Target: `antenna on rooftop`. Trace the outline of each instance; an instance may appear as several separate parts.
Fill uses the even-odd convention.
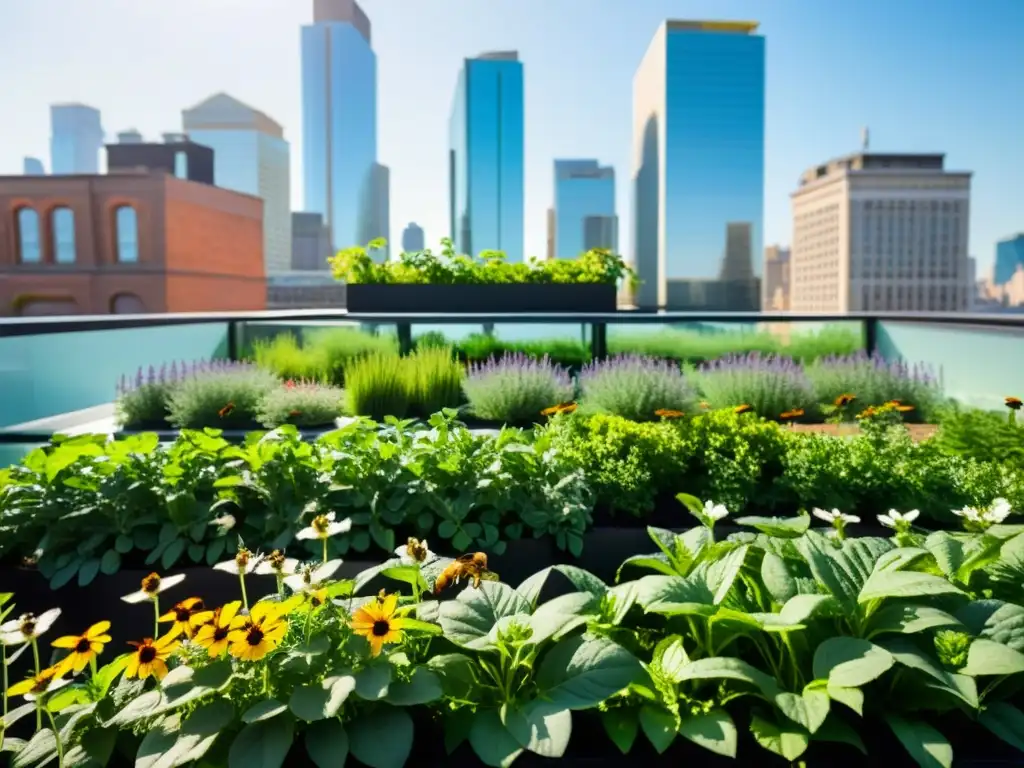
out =
[[[869,148],[870,138],[869,132],[869,128],[865,126],[861,130],[861,147],[863,152],[867,152]]]

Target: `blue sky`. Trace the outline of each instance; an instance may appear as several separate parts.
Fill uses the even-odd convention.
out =
[[[423,224],[429,244],[447,233],[447,119],[460,60],[486,50],[519,49],[525,67],[526,159],[526,251],[540,256],[544,251],[545,211],[552,201],[553,158],[594,157],[616,168],[623,245],[630,241],[631,79],[659,23],[666,18],[758,20],[767,39],[767,90],[765,243],[790,241],[789,196],[802,169],[858,147],[860,127],[870,125],[872,148],[881,151],[944,151],[949,168],[974,171],[970,250],[984,268],[992,262],[995,239],[1024,229],[1024,0],[447,0],[365,0],[379,60],[379,159],[391,167],[392,241],[398,241],[406,221]],[[299,27],[312,18],[312,0],[29,0],[5,3],[0,31],[0,65],[4,74],[0,128],[0,173],[20,173],[22,155],[48,156],[48,104],[78,100],[101,108],[108,133],[135,126],[149,137],[180,127],[180,111],[217,91],[225,90],[280,120],[292,145],[294,203],[301,204],[301,155]]]

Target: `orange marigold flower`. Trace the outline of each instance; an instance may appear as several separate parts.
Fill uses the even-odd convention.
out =
[[[1010,409],[1015,411],[1020,410],[1024,402],[1019,398],[1010,396],[1005,398],[1005,403],[1006,407]]]
[[[674,419],[679,418],[685,415],[682,411],[671,409],[659,409],[655,411],[655,415],[663,419]]]
[[[798,418],[804,416],[805,412],[804,409],[796,408],[784,412],[780,415],[780,419],[785,420],[790,420]]]
[[[734,412],[737,414],[741,414],[749,412],[753,410],[752,406],[748,404],[742,404],[734,408]]]
[[[855,394],[844,393],[837,397],[834,403],[836,407],[844,407],[850,404],[856,400]]]

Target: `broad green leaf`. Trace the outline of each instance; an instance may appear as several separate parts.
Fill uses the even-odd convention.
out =
[[[313,684],[297,686],[293,691],[289,703],[289,708],[297,718],[310,722],[321,720],[327,717],[326,710],[329,692],[317,682]]]
[[[85,762],[93,761],[100,766],[106,766],[109,762],[118,738],[118,730],[114,728],[94,728],[81,735],[79,746],[86,756]],[[65,753],[65,766],[71,766],[71,762]]]
[[[969,649],[967,663],[961,672],[972,677],[998,675],[1011,675],[1024,671],[1024,654],[1000,643],[984,638],[978,638],[973,641]]]
[[[476,683],[475,672],[475,662],[469,657],[460,653],[449,653],[432,657],[427,661],[427,666],[440,674],[445,691],[451,697],[464,699],[470,696]]]
[[[160,706],[162,699],[161,692],[155,690],[146,692],[131,700],[108,720],[104,725],[120,727],[131,724],[155,714],[155,710]]]
[[[305,731],[305,747],[310,759],[317,768],[344,768],[349,752],[348,736],[343,725],[336,718],[312,723]]]
[[[354,676],[346,674],[342,675],[329,676],[322,681],[322,685],[329,693],[325,709],[326,717],[332,717],[336,716],[342,705],[356,688],[357,682]]]
[[[599,597],[604,595],[609,587],[598,577],[589,571],[575,566],[559,564],[551,567],[570,581],[577,591],[586,592]]]
[[[4,730],[9,729],[17,722],[27,715],[35,713],[37,706],[36,702],[29,702],[15,708],[9,710],[7,714],[0,719],[0,733]]]
[[[766,631],[790,631],[803,628],[806,622],[821,610],[835,606],[836,602],[831,596],[815,594],[797,594],[787,600],[778,614],[750,614],[760,622]]]
[[[714,602],[715,594],[709,587],[706,581],[697,574],[688,577],[655,575],[646,576],[637,581],[637,602],[647,611],[671,616],[687,614],[712,615],[715,611]]]
[[[418,565],[395,565],[387,567],[381,569],[380,574],[387,578],[417,587],[423,592],[429,592],[429,587]]]
[[[828,683],[826,687],[826,691],[831,699],[847,706],[859,715],[863,716],[864,692],[859,688],[854,687],[850,688]]]
[[[520,594],[528,603],[531,610],[536,604],[542,590],[552,569],[551,566],[533,574],[526,579],[516,588],[516,592]]]
[[[643,555],[635,555],[628,558],[619,566],[616,576],[617,580],[621,578],[622,572],[627,566],[637,568],[652,570],[660,574],[671,576],[679,575],[677,570],[667,555],[660,553],[652,553]]]
[[[780,556],[772,552],[765,552],[761,563],[761,577],[764,584],[774,601],[778,603],[784,603],[799,593],[796,580],[791,573],[784,559]]]
[[[533,631],[531,642],[539,644],[552,637],[558,639],[559,635],[564,634],[592,619],[599,618],[601,598],[589,592],[574,592],[551,599],[537,607],[528,622]]]
[[[179,715],[175,714],[163,718],[147,729],[144,737],[138,748],[135,763],[136,768],[155,768],[163,755],[173,748],[179,736],[180,726],[180,720]]]
[[[630,752],[638,734],[640,725],[638,711],[632,708],[616,708],[601,712],[602,723],[607,734],[612,741],[624,755]]]
[[[283,763],[292,745],[295,727],[294,720],[286,713],[270,719],[245,725],[233,740],[228,755],[228,768],[279,768]]]
[[[857,749],[864,755],[868,755],[867,748],[855,728],[839,717],[832,715],[825,722],[812,736],[812,741],[839,743],[847,744]]]
[[[613,586],[607,591],[612,603],[611,615],[607,617],[613,625],[618,626],[625,618],[637,600],[638,596],[637,582],[631,581]]]
[[[523,747],[506,728],[495,709],[477,710],[469,732],[469,741],[475,753],[485,765],[495,768],[508,768],[523,751]]]
[[[773,677],[757,669],[741,659],[730,657],[710,657],[693,661],[681,671],[680,682],[687,680],[731,680],[747,683],[754,686],[770,699],[774,698],[780,691],[778,684]]]
[[[536,674],[536,684],[546,700],[566,709],[585,709],[595,706],[627,686],[641,675],[643,670],[638,660],[629,652],[609,639],[602,637],[587,638],[577,636],[556,644],[543,658]]]
[[[1024,752],[1024,714],[1014,706],[1006,702],[998,701],[985,706],[979,715],[979,723],[985,727],[993,734],[1020,751]]]
[[[813,659],[813,670],[815,678],[828,680],[829,684],[840,687],[856,688],[878,678],[891,668],[896,661],[888,651],[866,640],[849,637],[834,637],[826,640],[817,647]]]
[[[196,709],[182,725],[177,738],[172,747],[162,753],[151,768],[175,768],[193,763],[201,759],[210,749],[220,734],[232,721],[235,715],[234,707],[226,699],[216,699]]]
[[[894,547],[888,540],[873,538],[847,539],[837,548],[831,540],[813,530],[809,530],[804,536],[795,541],[795,545],[807,561],[816,582],[836,598],[848,613],[856,609],[858,596],[879,558]]]
[[[921,605],[892,603],[884,606],[871,617],[868,627],[868,637],[888,633],[912,634],[938,628],[958,628],[962,626],[954,616],[937,608]]]
[[[682,637],[678,635],[674,635],[662,640],[655,649],[653,659],[661,676],[673,683],[677,683],[684,679],[684,669],[690,664],[690,659],[684,648]]]
[[[690,513],[694,515],[699,520],[703,520],[703,504],[698,498],[692,495],[684,493],[678,493],[675,498],[684,505]]]
[[[570,711],[551,702],[536,700],[531,702],[519,712],[517,717],[507,718],[506,727],[520,745],[527,750],[546,758],[559,758],[563,756],[572,733],[572,716]]]
[[[242,722],[247,724],[254,723],[269,719],[278,715],[284,712],[288,709],[287,705],[273,699],[268,699],[257,703],[248,709],[241,717]]]
[[[649,705],[644,705],[639,712],[639,723],[644,733],[656,751],[660,754],[664,753],[674,740],[678,732],[676,719],[672,714],[661,708]]]
[[[900,599],[947,595],[963,595],[963,592],[956,587],[945,578],[926,573],[911,571],[896,571],[887,570],[873,572],[863,587],[858,597],[858,602],[862,604],[876,599],[893,598]]]
[[[979,701],[976,683],[973,678],[966,675],[953,673],[940,666],[933,658],[925,653],[909,637],[892,637],[880,643],[893,657],[897,663],[920,672],[930,678],[927,684],[931,687],[945,691],[960,699],[973,709],[977,709]]]
[[[38,765],[45,765],[57,760],[57,741],[53,730],[45,728],[35,732],[32,737],[14,756],[10,764],[12,768],[27,768]],[[5,738],[5,742],[14,740]]]
[[[683,716],[678,729],[679,734],[696,744],[712,752],[726,757],[735,758],[737,749],[738,737],[736,726],[728,713],[721,709],[717,709],[706,713],[697,715]]]
[[[888,714],[886,719],[892,730],[907,751],[922,768],[951,768],[953,761],[953,750],[946,738],[935,728],[921,721],[909,720],[894,714]]]
[[[883,554],[878,560],[873,571],[899,571],[907,568],[928,555],[927,550],[915,547],[899,547]]]
[[[810,515],[803,515],[789,518],[750,516],[736,518],[734,522],[739,525],[752,527],[764,534],[778,538],[797,538],[803,535],[810,527],[811,519]]]
[[[803,691],[802,695],[788,692],[783,692],[775,695],[774,702],[777,708],[788,718],[812,734],[816,732],[828,716],[830,708],[830,696],[825,692],[807,685]]]
[[[447,639],[457,645],[475,650],[479,650],[489,647],[490,642],[488,638],[491,629],[499,619],[519,613],[530,613],[532,605],[523,596],[504,583],[483,581],[478,589],[464,589],[456,599],[441,603],[439,622]]]
[[[958,610],[956,615],[968,629],[969,633],[1003,644],[1017,651],[1024,652],[1024,606],[995,600],[974,600]]]
[[[413,742],[413,721],[404,709],[386,706],[373,709],[346,725],[349,739],[349,749],[354,757],[370,768],[403,768],[412,750]]]
[[[708,569],[706,579],[709,590],[714,594],[713,603],[718,606],[726,599],[744,563],[749,550],[748,545],[742,545],[712,563]]]
[[[444,693],[440,676],[436,673],[424,667],[417,667],[409,681],[393,681],[389,687],[386,702],[398,706],[411,706],[429,703],[440,699]]]
[[[375,663],[364,668],[355,674],[355,691],[361,698],[372,701],[382,699],[387,695],[392,678],[391,667],[388,663]]]
[[[809,744],[810,737],[808,733],[797,725],[789,723],[780,724],[761,714],[753,714],[751,721],[750,730],[757,742],[765,749],[781,756],[791,762],[797,760],[806,750]]]

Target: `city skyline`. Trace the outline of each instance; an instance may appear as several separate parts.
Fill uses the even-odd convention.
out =
[[[995,241],[1021,229],[1021,208],[1014,204],[1015,182],[1024,167],[1024,148],[1012,136],[1022,106],[999,76],[1021,69],[1024,56],[1009,32],[1024,15],[1021,3],[994,0],[981,18],[964,5],[905,2],[896,7],[874,0],[859,4],[855,14],[806,2],[654,2],[629,15],[608,2],[582,24],[569,2],[505,4],[502,13],[457,0],[435,4],[430,10],[396,9],[377,0],[362,3],[372,22],[379,65],[380,155],[391,166],[391,243],[398,242],[404,221],[417,220],[431,234],[430,245],[447,232],[446,121],[453,80],[463,59],[489,49],[518,48],[525,70],[526,133],[525,250],[529,255],[544,255],[546,209],[551,205],[550,163],[554,157],[593,156],[614,167],[621,180],[616,197],[623,251],[632,228],[629,194],[631,78],[657,25],[668,17],[759,20],[767,42],[767,96],[764,243],[790,242],[789,197],[804,166],[856,149],[860,127],[868,124],[878,151],[946,152],[949,166],[976,172],[970,248],[982,274],[993,262]],[[15,8],[0,37],[1,49],[30,63],[45,52],[48,66],[36,66],[12,81],[8,103],[12,117],[0,146],[0,173],[19,173],[23,156],[46,156],[48,104],[78,100],[101,109],[108,134],[134,125],[149,137],[176,126],[175,114],[201,94],[224,90],[260,107],[283,124],[293,150],[293,208],[301,211],[301,112],[298,29],[312,19],[311,3],[225,2],[217,6],[184,0],[173,8],[143,8],[123,0],[98,0],[86,11],[45,0]],[[615,33],[615,57],[587,41]],[[416,54],[416,40],[431,39],[431,58]],[[944,41],[953,36],[963,56],[948,57]],[[221,51],[224,30],[233,27],[232,46]],[[77,33],[86,23],[99,30],[86,38]],[[158,76],[175,59],[175,77]]]

